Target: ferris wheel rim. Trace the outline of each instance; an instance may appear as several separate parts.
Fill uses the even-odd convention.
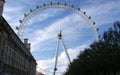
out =
[[[31,19],[32,15],[33,17],[35,13],[37,13],[41,10],[45,10],[51,8],[61,8],[68,9],[73,11],[77,14],[81,16],[88,24],[92,29],[95,39],[95,41],[99,41],[98,29],[95,25],[95,24],[96,23],[91,20],[91,16],[87,16],[85,11],[83,12],[79,9],[81,8],[76,8],[72,5],[67,5],[67,3],[64,3],[64,4],[57,2],[59,3],[54,3],[50,2],[50,4],[45,4],[45,3],[41,6],[36,6],[36,8],[34,10],[30,9],[30,12],[28,14],[24,14],[24,18],[21,20],[19,20],[20,24],[17,28],[16,26],[17,31],[17,35],[20,37],[23,32],[22,31],[22,30],[27,22]]]

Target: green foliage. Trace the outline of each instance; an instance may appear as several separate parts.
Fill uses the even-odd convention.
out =
[[[69,66],[67,70],[63,75],[99,75],[97,74],[106,75],[111,75],[109,74],[116,75],[119,71],[120,73],[120,22],[116,21],[118,22],[115,22],[113,28],[109,28],[108,31],[105,31],[99,41],[100,42],[95,42],[90,45],[90,48],[85,49],[84,51],[79,54],[77,59],[74,59],[72,63]]]

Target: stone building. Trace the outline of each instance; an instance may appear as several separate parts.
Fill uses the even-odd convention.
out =
[[[6,21],[2,16],[4,3],[5,3],[5,0],[0,0],[0,74],[5,74],[20,75],[35,75],[36,69],[36,61],[30,52],[30,43],[28,43],[28,39],[24,39],[24,44],[12,29]]]
[[[0,17],[0,73],[15,75],[35,75],[36,69],[36,61],[32,55],[31,56],[30,49],[30,43],[28,43],[28,39],[24,39],[24,43],[23,43],[12,29],[6,21],[1,15]]]
[[[5,0],[0,0],[0,75],[35,75],[36,71],[36,65],[37,65],[36,61],[30,52],[30,43],[28,43],[28,39],[24,39],[24,41],[23,43],[20,39],[12,29],[10,26],[2,16],[3,10],[3,8]]]

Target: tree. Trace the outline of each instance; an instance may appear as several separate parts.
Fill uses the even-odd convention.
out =
[[[112,74],[116,75],[116,73],[120,71],[120,63],[119,65],[120,61],[120,22],[116,21],[118,22],[115,22],[113,27],[108,29],[108,31],[105,31],[99,41],[100,42],[95,42],[90,45],[90,48],[85,49],[84,51],[80,53],[76,59],[74,59],[74,60],[69,66],[67,70],[63,75],[98,75],[100,73],[106,75]]]

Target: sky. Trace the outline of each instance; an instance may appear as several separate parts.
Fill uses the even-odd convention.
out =
[[[73,59],[77,58],[78,54],[86,48],[88,48],[91,43],[95,41],[94,31],[90,24],[79,14],[69,9],[65,8],[54,8],[50,7],[52,8],[42,9],[40,10],[35,13],[25,22],[22,35],[22,38],[28,38],[30,43],[31,43],[31,52],[34,57],[36,60],[38,65],[37,70],[47,75],[52,75],[53,73],[55,60],[55,56],[57,44],[58,43],[57,40],[58,40],[57,36],[61,29],[62,33],[62,38],[66,48],[69,54],[71,61],[73,61]],[[73,5],[76,9],[79,8],[80,8],[82,12],[86,11],[86,15],[91,16],[91,20],[96,23],[95,24],[95,25],[99,30],[98,34],[100,35],[106,30],[110,27],[112,27],[113,23],[116,21],[120,21],[120,10],[119,6],[120,4],[120,0],[15,0],[6,0],[4,7],[3,16],[17,34],[16,26],[18,26],[20,25],[19,20],[23,20],[24,18],[24,14],[26,14],[30,12],[30,9],[35,9],[37,5],[39,6],[43,6],[44,2],[46,4],[50,4],[51,1],[54,3],[58,3],[59,2],[62,4],[67,3],[67,5]],[[66,71],[67,66],[69,63],[64,50],[62,46],[62,44],[60,41],[59,48],[59,52],[57,68],[58,68],[56,75],[60,75],[64,72]]]

